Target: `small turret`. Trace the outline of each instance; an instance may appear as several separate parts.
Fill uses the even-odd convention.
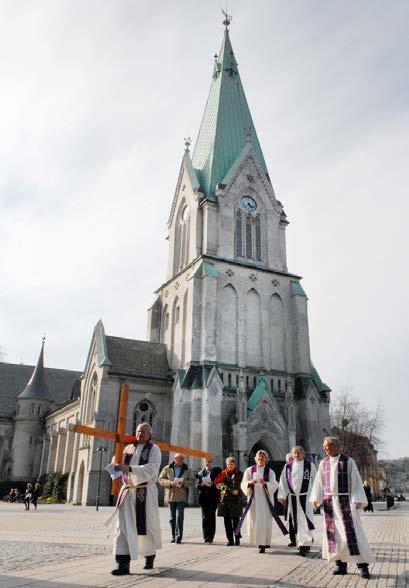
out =
[[[45,338],[43,338],[41,350],[37,364],[29,381],[24,389],[19,395],[17,401],[17,408],[15,418],[15,426],[11,458],[12,463],[10,479],[14,481],[33,479],[38,473],[41,454],[44,416],[48,413],[52,402],[52,398],[45,379],[44,360],[44,348]]]

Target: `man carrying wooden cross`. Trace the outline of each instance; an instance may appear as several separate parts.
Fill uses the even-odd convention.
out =
[[[115,470],[122,472],[122,485],[118,498],[116,511],[117,515],[117,521],[114,538],[114,553],[117,564],[117,568],[112,571],[112,575],[124,575],[129,574],[130,560],[137,559],[138,555],[145,556],[145,564],[144,569],[152,569],[157,549],[161,548],[161,538],[157,487],[156,487],[161,461],[161,452],[158,446],[151,441],[152,430],[148,423],[143,422],[136,428],[136,444],[127,445],[124,449],[121,464],[116,464]]]

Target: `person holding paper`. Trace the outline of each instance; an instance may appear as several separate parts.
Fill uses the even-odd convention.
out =
[[[198,491],[198,500],[202,513],[202,524],[203,538],[205,543],[212,544],[216,529],[216,512],[219,500],[219,496],[220,492],[214,484],[214,480],[222,471],[220,467],[212,467],[212,460],[204,458],[203,463],[204,467],[196,475],[196,487]]]
[[[170,522],[172,537],[171,542],[181,543],[183,535],[184,510],[188,500],[188,489],[193,483],[193,479],[191,471],[184,462],[184,455],[180,453],[176,453],[172,463],[164,467],[159,477],[159,484],[165,488],[165,495],[164,500],[169,503],[170,515]]]
[[[122,476],[123,483],[119,494],[115,513],[118,515],[114,538],[114,553],[117,564],[117,568],[112,571],[112,575],[124,575],[129,574],[130,560],[134,560],[140,555],[145,557],[145,564],[144,569],[152,569],[157,549],[161,548],[161,537],[159,515],[158,496],[156,484],[161,461],[161,450],[151,440],[152,429],[148,423],[142,422],[136,430],[137,443],[125,447],[121,464],[110,464],[114,466],[111,477],[115,478],[119,472]]]
[[[270,546],[271,542],[272,528],[272,515],[270,506],[274,507],[274,493],[278,487],[274,471],[267,466],[268,456],[267,452],[263,450],[258,450],[255,456],[255,465],[247,468],[244,474],[241,486],[243,492],[247,497],[247,506],[244,515],[239,524],[240,526],[249,510],[247,521],[248,537],[249,544],[257,545],[259,549],[259,553],[265,553],[266,548]]]

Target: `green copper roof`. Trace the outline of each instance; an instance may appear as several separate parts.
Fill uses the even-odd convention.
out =
[[[267,393],[274,403],[274,399],[271,393],[268,389],[266,381],[264,376],[260,375],[258,378],[257,386],[256,386],[247,402],[247,407],[248,411],[254,411],[264,394]]]
[[[228,32],[226,28],[219,56],[215,60],[212,83],[194,152],[192,161],[202,189],[208,198],[214,200],[216,187],[223,179],[245,146],[246,142],[250,142],[258,160],[267,177],[269,178],[267,169],[244,92]]]
[[[290,294],[292,296],[298,295],[301,296],[306,297],[305,291],[303,289],[299,281],[291,281],[290,284],[290,289],[291,287]]]

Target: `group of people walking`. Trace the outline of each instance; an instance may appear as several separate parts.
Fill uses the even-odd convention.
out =
[[[213,543],[216,529],[216,515],[223,517],[228,546],[240,546],[242,524],[247,519],[248,542],[256,546],[262,555],[270,547],[273,525],[276,524],[284,536],[289,533],[277,512],[274,501],[274,494],[278,489],[278,501],[287,508],[287,516],[290,533],[290,546],[296,546],[300,555],[305,557],[313,544],[313,508],[324,507],[323,558],[335,562],[334,575],[346,575],[348,562],[356,563],[363,578],[369,578],[368,564],[374,560],[361,524],[359,510],[368,503],[357,467],[353,459],[342,453],[339,441],[334,437],[325,437],[323,446],[326,456],[321,462],[317,471],[313,463],[306,459],[302,446],[293,446],[278,482],[274,471],[268,466],[268,453],[260,449],[255,456],[255,463],[243,472],[239,470],[233,457],[227,457],[225,469],[214,467],[210,459],[204,460],[203,467],[194,478],[181,453],[176,454],[172,463],[160,470],[161,451],[151,440],[151,427],[146,423],[141,423],[136,430],[137,444],[125,447],[122,462],[114,466],[122,475],[123,482],[116,506],[117,519],[114,543],[114,550],[117,566],[112,572],[113,576],[129,574],[130,561],[141,555],[145,557],[145,569],[153,569],[156,552],[161,546],[158,502],[157,481],[165,488],[165,501],[169,503],[171,536],[171,542],[181,544],[183,537],[184,510],[187,503],[189,487],[196,483],[202,514],[202,526],[204,543]]]
[[[11,503],[20,502],[22,496],[25,507],[25,511],[30,511],[30,505],[31,503],[36,511],[37,509],[38,498],[41,494],[41,488],[39,483],[31,484],[33,483],[28,483],[26,489],[22,495],[18,489],[19,488],[11,488],[9,493],[6,498],[7,501]]]

